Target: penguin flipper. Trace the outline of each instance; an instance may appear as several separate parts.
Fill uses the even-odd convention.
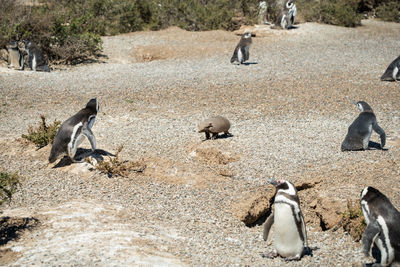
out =
[[[82,132],[88,139],[91,145],[93,151],[94,150],[96,149],[96,141],[95,137],[93,133],[89,128],[85,127],[82,131]]]
[[[380,135],[381,143],[381,147],[382,149],[385,145],[386,141],[386,135],[383,129],[379,126],[377,122],[375,122],[372,126],[374,131],[378,133]]]
[[[263,237],[264,241],[267,241],[270,229],[274,222],[274,217],[272,212],[269,217],[267,219],[263,226]]]
[[[373,245],[375,238],[379,235],[380,231],[379,223],[378,223],[376,219],[368,224],[362,236],[362,238],[363,252],[365,256],[369,256],[370,254],[372,244]]]
[[[238,49],[240,48],[236,47],[232,56],[230,62],[231,63],[235,62],[238,58],[238,54],[237,56],[238,52]]]

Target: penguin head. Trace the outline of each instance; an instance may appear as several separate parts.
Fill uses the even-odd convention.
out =
[[[97,114],[99,110],[99,106],[98,102],[96,98],[92,99],[87,103],[86,108],[87,109],[91,110],[94,114]]]
[[[250,30],[246,29],[243,35],[243,38],[251,38],[252,34]]]
[[[369,105],[369,104],[364,101],[359,101],[355,103],[360,111],[361,112],[373,112],[372,108]]]
[[[294,185],[290,182],[285,180],[279,179],[277,180],[270,180],[269,183],[275,186],[276,189],[278,193],[278,191],[282,191],[289,194],[290,195],[296,195],[297,193],[297,191]]]
[[[16,49],[18,47],[18,43],[15,41],[10,41],[10,42],[6,47],[10,49]]]
[[[294,4],[294,0],[288,0],[286,3],[286,8],[291,9],[292,8]]]
[[[368,186],[364,188],[361,193],[361,200],[370,201],[374,199],[383,197],[386,198],[379,190],[373,187],[369,186]]]

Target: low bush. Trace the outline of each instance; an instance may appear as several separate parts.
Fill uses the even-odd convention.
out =
[[[145,163],[139,162],[134,162],[126,160],[122,161],[120,160],[119,155],[123,148],[122,144],[121,146],[119,146],[116,153],[115,152],[115,157],[109,157],[109,160],[102,160],[96,165],[96,169],[97,169],[101,172],[108,175],[108,177],[117,176],[127,177],[132,172],[140,173],[144,171],[146,167]]]
[[[358,8],[360,0],[300,0],[296,1],[299,14],[301,14],[305,21],[316,22],[349,27],[353,27],[361,25],[361,19],[362,17],[360,13],[358,13]]]
[[[47,125],[46,124],[45,118],[42,114],[41,117],[41,121],[38,127],[34,128],[33,126],[29,126],[27,135],[23,134],[22,137],[30,141],[35,144],[38,148],[41,148],[47,145],[52,143],[56,135],[58,129],[61,123],[60,121],[55,120],[53,124]]]
[[[376,9],[376,16],[381,19],[385,21],[390,21],[400,23],[400,2],[398,1],[389,1],[391,2],[386,2],[379,5]]]
[[[21,184],[21,180],[20,176],[16,173],[11,174],[6,172],[0,172],[0,206],[6,201],[10,201],[13,195]]]

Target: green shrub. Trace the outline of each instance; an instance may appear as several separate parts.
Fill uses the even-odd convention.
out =
[[[299,14],[301,14],[306,21],[318,22],[323,23],[341,26],[352,27],[356,26],[361,25],[361,20],[362,16],[358,13],[358,9],[360,0],[349,0],[351,1],[343,0],[300,0],[296,1]]]
[[[6,201],[10,201],[13,195],[21,184],[20,180],[21,180],[20,176],[16,173],[10,174],[6,172],[0,172],[0,206]]]
[[[48,144],[52,143],[56,135],[58,129],[61,122],[56,120],[55,119],[54,123],[48,126],[46,124],[45,118],[42,114],[41,117],[41,122],[39,126],[35,129],[34,130],[33,126],[29,126],[28,130],[28,134],[26,135],[23,134],[22,137],[30,141],[35,144],[38,148],[42,148]]]
[[[392,1],[384,3],[383,3],[379,5],[376,9],[376,16],[381,19],[385,21],[389,21],[396,22],[400,23],[400,2],[398,1]]]

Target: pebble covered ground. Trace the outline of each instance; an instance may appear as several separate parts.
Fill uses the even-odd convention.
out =
[[[11,203],[2,207],[2,216],[37,219],[39,223],[29,231],[24,231],[18,238],[0,246],[1,264],[10,266],[51,265],[97,266],[148,265],[179,266],[183,265],[320,266],[360,266],[361,262],[372,262],[361,254],[361,245],[340,229],[336,231],[323,231],[318,223],[309,218],[308,206],[319,196],[345,203],[348,199],[357,200],[362,189],[368,185],[376,187],[387,195],[396,207],[400,209],[400,82],[380,82],[380,77],[399,52],[400,24],[366,20],[361,27],[347,28],[311,23],[298,24],[296,29],[284,31],[266,29],[262,37],[254,37],[248,65],[231,65],[229,60],[240,37],[226,31],[188,32],[175,28],[157,32],[139,32],[105,38],[102,62],[72,67],[58,67],[49,73],[11,70],[0,66],[0,169],[9,172],[18,171],[25,180]],[[248,227],[235,216],[234,208],[241,200],[248,198],[272,176],[294,182],[317,178],[322,181],[316,188],[298,193],[306,219],[310,247],[316,247],[312,256],[306,256],[296,262],[286,262],[279,258],[273,260],[262,258],[260,254],[274,247],[262,239],[262,225]],[[144,162],[147,167],[143,173],[133,173],[128,177],[108,176],[95,170],[91,172],[85,163],[55,168],[48,164],[49,146],[38,150],[20,139],[29,126],[39,124],[41,113],[50,123],[56,119],[63,121],[85,106],[88,100],[94,97],[99,100],[100,110],[93,128],[99,149],[114,153],[119,145],[125,146],[119,156],[123,159]],[[373,150],[361,152],[340,152],[340,146],[349,125],[360,114],[353,101],[364,100],[370,104],[387,136],[387,150]],[[211,115],[222,115],[230,119],[232,137],[202,142],[204,135],[197,133],[197,125]],[[376,132],[370,139],[379,142]],[[85,141],[81,147],[90,148],[89,142]]]

